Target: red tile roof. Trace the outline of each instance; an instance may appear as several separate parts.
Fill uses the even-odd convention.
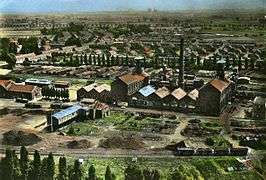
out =
[[[125,75],[124,75],[120,77],[119,78],[119,79],[128,85],[133,83],[142,81],[146,78],[144,76],[135,74],[127,74]]]
[[[216,89],[221,92],[222,92],[230,85],[230,81],[225,80],[225,81],[217,79],[212,79],[214,80],[210,81],[210,85],[211,85]]]
[[[12,82],[9,80],[0,80],[0,85],[4,87],[4,88],[8,88],[6,87]]]
[[[9,91],[15,92],[30,93],[35,89],[35,86],[29,85],[21,85],[12,83],[10,87],[9,86]]]
[[[17,84],[10,80],[0,80],[0,86],[2,86],[8,91],[15,92],[30,93],[34,90],[36,86],[31,85]]]

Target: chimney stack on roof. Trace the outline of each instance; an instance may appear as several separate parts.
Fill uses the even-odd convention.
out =
[[[179,73],[178,86],[182,88],[184,88],[184,41],[183,36],[180,41],[180,50],[179,65]]]

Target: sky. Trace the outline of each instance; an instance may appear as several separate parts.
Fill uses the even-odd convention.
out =
[[[109,11],[114,11],[137,10],[146,10],[149,8],[154,8],[160,10],[183,10],[206,9],[243,9],[266,8],[266,0],[0,0],[0,13],[10,12],[25,13],[31,13],[56,12],[86,12]]]

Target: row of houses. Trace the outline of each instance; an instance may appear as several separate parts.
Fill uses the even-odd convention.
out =
[[[46,51],[42,51],[42,53],[37,55],[35,53],[21,54],[16,55],[16,62],[17,64],[21,64],[26,60],[34,62],[41,60],[45,60],[48,58],[46,57],[51,57],[53,52],[54,54],[55,52],[60,53],[71,53],[75,50],[76,46],[68,46],[64,47],[60,48],[62,49],[57,48],[48,50]]]
[[[0,98],[12,98],[10,99],[17,98],[26,99],[31,100],[37,97],[41,96],[41,89],[37,87],[32,85],[18,84],[10,80],[0,80]]]
[[[185,92],[182,88],[178,88],[172,91],[170,90],[166,87],[162,87],[157,89],[151,85],[147,85],[139,90],[139,91],[130,97],[129,104],[130,106],[141,107],[161,108],[174,110],[191,107],[189,108],[195,108],[199,93],[197,89],[195,89],[189,92]]]

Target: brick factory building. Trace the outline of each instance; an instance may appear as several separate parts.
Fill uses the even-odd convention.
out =
[[[11,98],[9,99],[15,98],[19,98],[31,100],[37,97],[41,96],[41,92],[40,88],[37,87],[32,85],[17,84],[10,80],[0,80],[0,98]]]
[[[144,72],[143,68],[141,67],[139,62],[138,61],[136,69],[131,73],[116,77],[115,81],[112,84],[112,97],[114,100],[115,101],[127,101],[129,97],[137,92],[143,87],[149,84],[149,76],[148,74]]]

